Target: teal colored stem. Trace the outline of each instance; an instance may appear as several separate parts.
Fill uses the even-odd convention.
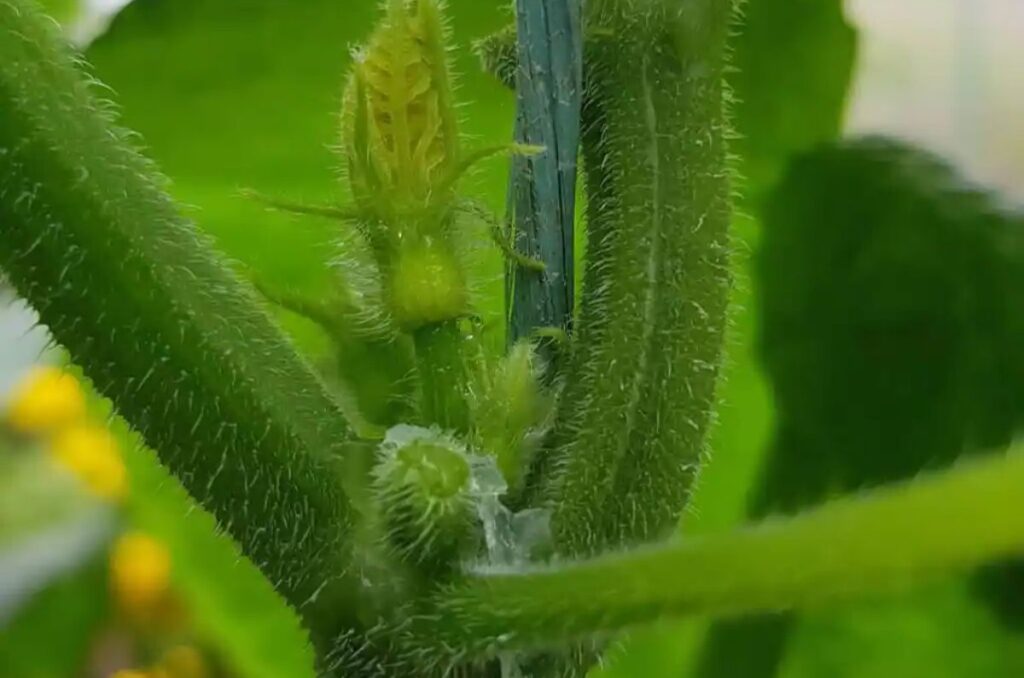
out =
[[[0,267],[100,392],[109,398],[196,500],[209,510],[290,603],[308,615],[322,587],[339,578],[350,511],[328,464],[352,435],[334,401],[261,308],[252,289],[239,280],[164,192],[165,181],[135,149],[127,132],[114,124],[114,117],[56,28],[31,2],[5,0],[0,3]]]
[[[792,518],[773,518],[731,533],[641,549],[582,562],[516,571],[481,572],[469,581],[445,591],[438,603],[438,619],[430,628],[430,642],[470,648],[482,653],[551,646],[589,634],[613,631],[668,615],[694,614],[729,615],[810,607],[899,589],[925,579],[1024,551],[1024,454],[997,455],[907,483],[833,501]]]
[[[446,430],[465,432],[469,429],[469,409],[467,401],[469,378],[468,352],[464,349],[466,341],[456,319],[421,327],[413,332],[417,366],[420,380],[421,418],[424,425],[436,425]]]
[[[728,248],[730,190],[726,160],[723,75],[726,34],[732,17],[732,0],[698,0],[668,11],[655,3],[602,3],[600,12],[591,5],[589,29],[594,29],[585,46],[585,93],[583,109],[583,145],[588,204],[587,260],[577,331],[554,436],[555,448],[542,456],[533,474],[541,495],[554,504],[553,526],[559,551],[567,555],[589,554],[670,534],[685,503],[702,456],[713,409],[729,289]]]
[[[513,243],[519,252],[544,264],[544,270],[530,269],[511,259],[506,270],[506,302],[509,307],[508,345],[529,337],[539,328],[569,329],[574,309],[574,220],[582,86],[582,29],[579,0],[517,0],[516,9],[518,43],[517,104],[515,142],[544,147],[539,154],[514,156],[510,176],[508,209],[513,230]],[[557,356],[552,343],[541,343],[542,355],[551,363]]]

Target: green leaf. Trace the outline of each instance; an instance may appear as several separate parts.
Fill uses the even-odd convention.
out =
[[[105,558],[98,558],[81,568],[62,577],[37,594],[13,619],[3,620],[3,628],[0,634],[0,665],[6,675],[22,678],[63,678],[80,674],[92,643],[108,614],[107,573]]]
[[[734,71],[729,79],[736,96],[734,122],[738,135],[732,150],[739,155],[739,168],[747,183],[747,198],[756,198],[777,180],[792,155],[834,138],[840,133],[856,52],[856,33],[845,20],[842,0],[748,0],[743,6],[743,15],[734,44]]]
[[[1024,384],[1024,360],[1015,338],[1020,335],[1018,316],[1024,280],[1019,217],[999,208],[995,199],[969,187],[943,162],[911,147],[879,138],[829,144],[798,156],[764,204],[765,232],[757,263],[763,322],[760,351],[772,380],[780,414],[779,425],[762,478],[752,495],[750,512],[791,511],[813,504],[837,489],[853,489],[912,476],[920,470],[948,464],[960,454],[1008,445],[1024,416],[1019,405]],[[774,635],[779,642],[759,657],[759,675],[774,675],[785,645],[782,627],[793,623],[776,616],[717,624],[700,664],[699,676],[733,676],[739,647],[750,660],[753,644]],[[997,589],[988,595],[999,606],[1008,596]]]
[[[926,676],[930,678],[967,678],[977,676],[1024,676],[1024,638],[1019,634],[1007,634],[984,607],[980,606],[960,580],[922,589],[889,601],[864,602],[839,611],[811,611],[805,614],[791,635],[792,648],[779,668],[780,678],[858,678],[866,676]]]
[[[808,505],[836,489],[851,489],[909,477],[923,468],[945,465],[962,453],[1007,446],[1024,420],[1024,352],[1020,347],[1020,309],[1024,303],[1024,219],[1000,206],[997,198],[972,188],[942,160],[891,139],[867,138],[839,142],[799,156],[767,202],[764,239],[757,261],[763,316],[761,351],[783,414],[777,444],[780,449],[769,470],[763,505],[786,510]]]

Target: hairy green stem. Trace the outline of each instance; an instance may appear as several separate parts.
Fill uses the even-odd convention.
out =
[[[439,614],[431,629],[431,640],[484,653],[549,646],[587,634],[612,631],[670,614],[735,614],[808,607],[897,588],[949,570],[974,566],[994,558],[1024,552],[1024,514],[1021,490],[1024,485],[1024,454],[996,455],[909,483],[837,500],[792,518],[774,518],[731,533],[636,550],[572,564],[507,572],[482,572],[468,582],[445,591],[438,603]]]
[[[556,503],[553,526],[561,553],[580,554],[665,535],[675,524],[700,461],[713,408],[728,291],[729,180],[726,166],[723,75],[725,38],[732,14],[732,0],[699,0],[670,11],[659,6],[643,10],[627,2],[605,3],[602,12],[591,9],[593,34],[585,46],[584,155],[588,195],[588,255],[577,335],[556,429],[554,454],[540,457],[547,467],[535,471],[548,497]]]
[[[238,279],[163,191],[164,180],[135,149],[127,132],[114,125],[113,116],[51,22],[31,2],[0,0],[0,267],[98,389],[112,401],[192,495],[209,511],[292,604],[304,609],[342,570],[343,545],[350,518],[348,504],[327,466],[351,434],[335,402],[260,307],[253,291]]]
[[[425,425],[436,424],[443,429],[464,432],[469,428],[469,410],[467,399],[469,376],[464,338],[460,329],[458,320],[450,320],[428,325],[413,331],[413,337],[416,353],[416,361],[420,378],[421,402],[421,416]]]
[[[365,325],[364,317],[341,289],[332,296],[313,298],[274,289],[256,279],[256,287],[269,301],[318,325],[332,340],[337,354],[336,369],[343,386],[342,407],[348,404],[347,417],[362,438],[380,438],[386,428],[411,419],[414,397],[411,392],[414,368],[409,344],[397,333],[360,327]]]

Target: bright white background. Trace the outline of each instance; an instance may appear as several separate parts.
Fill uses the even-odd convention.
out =
[[[1024,0],[847,0],[848,17],[861,29],[859,70],[848,117],[849,132],[882,132],[913,140],[953,160],[979,182],[997,187],[1024,204]]]

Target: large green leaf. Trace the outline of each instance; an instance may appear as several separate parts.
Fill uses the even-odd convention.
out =
[[[780,678],[857,678],[862,676],[929,678],[955,678],[1024,675],[1024,636],[1007,636],[985,608],[977,605],[960,581],[932,586],[889,601],[873,601],[852,606],[846,611],[808,614],[794,631],[789,652],[778,673]]]
[[[743,18],[735,45],[734,59],[735,71],[730,79],[736,95],[734,121],[738,137],[733,149],[738,155],[748,197],[757,197],[778,179],[792,155],[834,138],[840,133],[856,54],[856,33],[844,17],[842,0],[749,0],[742,5]]]
[[[762,321],[758,346],[777,398],[779,420],[767,465],[749,504],[752,514],[799,510],[837,491],[852,490],[915,475],[922,469],[945,465],[962,453],[1008,444],[1021,421],[1019,393],[1024,386],[1024,362],[1013,338],[1020,334],[1012,309],[1021,304],[1021,233],[1015,216],[1001,212],[990,197],[972,190],[939,160],[894,142],[874,139],[826,145],[798,156],[766,202],[764,238],[756,261]],[[792,616],[769,616],[717,623],[701,658],[699,676],[774,676],[785,657],[788,637],[801,626]],[[1006,596],[1022,566],[1009,564],[990,570],[983,581],[1010,619],[1016,606]],[[936,610],[920,605],[902,612],[926,618]]]

